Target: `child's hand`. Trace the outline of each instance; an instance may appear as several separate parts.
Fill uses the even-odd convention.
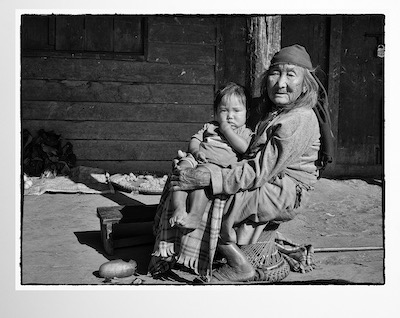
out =
[[[206,159],[206,155],[203,153],[204,152],[198,151],[194,154],[195,159],[199,162],[203,163],[207,163],[209,161]]]
[[[219,123],[219,127],[220,131],[224,134],[228,131],[232,130],[232,128],[230,124],[226,121],[221,121],[223,122]]]
[[[178,168],[178,163],[179,165],[180,159],[181,159],[187,156],[187,153],[180,150],[178,150],[177,157],[173,159],[172,167],[173,169],[174,170]]]

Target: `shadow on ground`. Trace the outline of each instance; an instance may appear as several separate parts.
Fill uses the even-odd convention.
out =
[[[106,193],[100,194],[104,197],[114,202],[119,205],[143,205],[143,203],[128,196],[124,194],[126,192],[114,191],[116,192],[112,194],[108,193]]]
[[[115,249],[114,254],[110,255],[106,254],[102,244],[100,231],[86,231],[84,232],[74,232],[80,244],[86,245],[92,248],[109,260],[121,259],[125,261],[134,260],[137,262],[138,267],[137,272],[143,275],[147,274],[148,265],[150,261],[150,257],[153,247],[153,243],[149,244],[136,246],[132,247],[122,248]]]

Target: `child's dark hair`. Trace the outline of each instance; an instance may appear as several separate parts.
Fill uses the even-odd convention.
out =
[[[214,101],[214,112],[216,112],[218,107],[225,97],[236,96],[245,106],[247,111],[249,111],[250,107],[249,101],[250,99],[248,94],[245,88],[242,86],[238,84],[233,82],[229,82],[220,88],[217,92]]]

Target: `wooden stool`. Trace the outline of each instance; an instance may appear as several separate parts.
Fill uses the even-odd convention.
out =
[[[154,237],[152,232],[153,222],[156,213],[157,205],[139,205],[135,206],[123,206],[101,207],[97,207],[97,214],[100,220],[100,225],[102,242],[106,253],[113,256],[115,247],[116,248],[147,244],[154,242]]]

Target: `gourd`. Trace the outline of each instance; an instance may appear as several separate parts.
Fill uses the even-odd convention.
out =
[[[131,260],[128,262],[119,259],[115,260],[112,260],[102,264],[99,268],[99,276],[103,277],[104,278],[112,278],[116,277],[118,278],[127,277],[132,275],[135,274],[137,267],[137,263],[135,260]]]

